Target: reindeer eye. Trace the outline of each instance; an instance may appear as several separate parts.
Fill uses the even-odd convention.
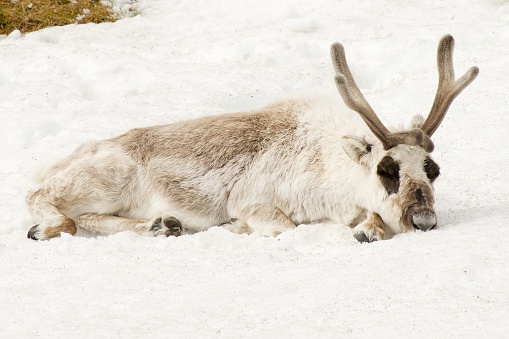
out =
[[[369,152],[371,152],[372,148],[372,147],[369,143],[366,147],[366,151]]]
[[[438,165],[431,158],[427,157],[424,162],[424,169],[428,178],[432,183],[440,174],[440,169]]]
[[[399,164],[395,162],[393,158],[387,156],[382,159],[378,165],[377,169],[377,173],[383,186],[384,186],[388,194],[393,194],[398,192],[400,183],[399,180],[400,178],[399,173],[400,169]]]

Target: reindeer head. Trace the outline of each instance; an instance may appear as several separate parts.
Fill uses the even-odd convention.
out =
[[[338,90],[347,106],[360,115],[382,146],[370,162],[373,175],[377,175],[380,185],[386,190],[382,200],[389,202],[390,208],[384,208],[390,212],[372,211],[381,215],[383,220],[387,216],[386,222],[398,223],[401,231],[413,229],[429,230],[436,226],[437,220],[433,207],[434,203],[433,183],[440,173],[439,167],[431,158],[429,154],[433,151],[434,146],[430,138],[439,126],[452,102],[460,92],[475,79],[479,71],[477,67],[472,67],[459,79],[455,80],[452,57],[454,42],[453,36],[447,35],[440,40],[437,54],[439,77],[438,89],[430,112],[426,120],[421,116],[414,117],[411,124],[413,129],[395,133],[390,132],[379,119],[357,86],[348,67],[343,46],[339,42],[331,46],[331,57],[336,73],[335,80]],[[348,136],[343,144],[347,154],[359,163],[371,150],[372,146],[365,139]]]

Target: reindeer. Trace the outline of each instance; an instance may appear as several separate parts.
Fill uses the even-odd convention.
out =
[[[410,130],[391,131],[383,125],[357,86],[348,67],[343,46],[335,42],[331,48],[331,57],[336,72],[335,83],[343,101],[319,96],[301,96],[276,102],[258,111],[211,116],[167,125],[133,129],[118,137],[84,144],[66,158],[38,172],[39,187],[28,193],[26,200],[30,213],[41,222],[29,229],[28,238],[42,240],[60,236],[61,232],[75,234],[79,228],[95,233],[112,234],[121,231],[130,231],[149,236],[180,236],[184,230],[195,232],[219,225],[235,233],[258,232],[263,235],[275,236],[300,224],[325,221],[353,226],[353,235],[360,243],[385,239],[389,233],[409,232],[416,229],[426,231],[436,227],[433,183],[440,173],[439,166],[429,157],[434,147],[430,138],[439,126],[455,97],[477,77],[478,67],[472,67],[459,79],[455,80],[452,57],[454,42],[452,35],[442,37],[438,47],[439,84],[433,105],[427,119],[419,115],[413,117]]]

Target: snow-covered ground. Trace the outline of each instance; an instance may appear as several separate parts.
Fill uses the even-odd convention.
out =
[[[112,23],[51,28],[19,37],[3,37],[0,43],[0,338],[139,337],[268,337],[501,338],[509,336],[509,178],[509,117],[508,108],[509,42],[509,1],[498,0],[433,1],[305,0],[184,1],[139,0],[142,15]],[[24,193],[33,185],[27,177],[36,167],[67,154],[84,141],[113,137],[133,127],[167,123],[221,112],[251,110],[297,90],[318,90],[337,96],[328,51],[331,42],[342,41],[357,82],[384,122],[408,122],[414,113],[428,113],[437,86],[436,49],[439,38],[448,32],[456,38],[455,67],[458,75],[474,64],[480,68],[480,75],[456,100],[435,136],[434,159],[440,164],[442,175],[436,183],[438,230],[401,234],[390,240],[367,244],[357,243],[346,226],[329,224],[303,225],[276,238],[232,234],[216,226],[206,232],[174,238],[148,238],[125,232],[107,237],[67,236],[39,243],[25,238],[32,222],[24,205]]]

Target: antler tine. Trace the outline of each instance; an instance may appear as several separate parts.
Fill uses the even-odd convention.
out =
[[[433,150],[433,145],[429,139],[424,136],[421,130],[417,129],[405,132],[396,133],[392,133],[385,127],[367,101],[359,89],[354,80],[346,61],[344,48],[341,43],[336,42],[331,47],[331,59],[336,72],[335,81],[338,90],[347,106],[358,113],[366,123],[369,128],[382,143],[385,149],[387,150],[399,144],[417,145],[421,145],[429,152]]]
[[[428,116],[421,129],[427,136],[431,137],[443,120],[449,108],[453,101],[477,76],[479,72],[478,67],[472,67],[459,79],[455,80],[453,64],[453,60],[454,38],[450,35],[446,35],[440,40],[437,53],[437,62],[439,74],[439,81],[436,95],[432,107]]]

